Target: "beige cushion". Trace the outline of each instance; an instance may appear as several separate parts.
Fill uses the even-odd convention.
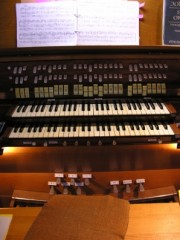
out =
[[[85,196],[59,195],[55,195],[43,208],[39,215],[36,219],[29,231],[25,239],[26,240],[95,240],[117,240],[124,239],[128,224],[129,212],[129,205],[128,201],[119,199],[115,197],[111,196]]]

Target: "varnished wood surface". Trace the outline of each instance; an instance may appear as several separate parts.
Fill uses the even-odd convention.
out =
[[[139,11],[144,15],[144,17],[140,22],[140,45],[145,46],[161,45],[162,43],[162,11],[163,1],[159,0],[155,2],[151,0],[146,0],[148,1],[145,1],[145,7]],[[0,10],[1,8],[0,15],[0,48],[12,48],[16,47],[16,19],[15,4],[21,2],[20,0],[1,0],[0,3]],[[143,0],[138,1],[140,2],[144,2]]]
[[[180,207],[178,203],[163,203],[157,204],[136,204],[130,205],[130,209],[129,222],[128,229],[126,235],[125,240],[132,240],[136,239],[141,240],[166,240],[164,239],[172,240],[180,240]],[[0,209],[0,214],[13,214],[13,218],[10,227],[6,240],[23,240],[28,230],[37,216],[41,210],[41,208],[30,208],[18,208],[4,209]]]

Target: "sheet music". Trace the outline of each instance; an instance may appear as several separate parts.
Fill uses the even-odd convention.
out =
[[[25,47],[48,46],[63,46],[76,45],[77,40],[76,31],[77,27],[76,8],[76,1],[63,1],[58,2],[33,3],[16,4],[17,26],[17,47]]]
[[[139,45],[139,3],[136,1],[108,0],[78,0],[78,45]]]
[[[17,46],[20,47],[54,46],[64,46],[87,45],[139,45],[139,4],[137,1],[115,0],[62,0],[60,1],[37,3],[26,3],[16,4],[17,24]]]

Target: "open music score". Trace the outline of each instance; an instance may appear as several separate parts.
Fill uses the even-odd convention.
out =
[[[64,46],[87,45],[139,45],[139,3],[136,1],[122,1],[116,0],[110,1],[80,0],[76,1],[72,0],[67,1],[36,3],[22,3],[16,5],[17,25],[17,46],[20,47],[54,46]]]

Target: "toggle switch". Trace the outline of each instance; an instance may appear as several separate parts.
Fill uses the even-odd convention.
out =
[[[145,179],[136,179],[136,182],[139,186],[139,188],[138,188],[140,192],[143,192],[145,190],[144,187]]]
[[[125,185],[125,191],[126,193],[130,193],[131,192],[131,188],[130,185],[132,184],[132,180],[128,179],[129,180],[123,180],[123,185]]]
[[[114,180],[110,181],[110,186],[112,186],[112,192],[115,194],[119,193],[118,192],[118,190],[119,180]]]

